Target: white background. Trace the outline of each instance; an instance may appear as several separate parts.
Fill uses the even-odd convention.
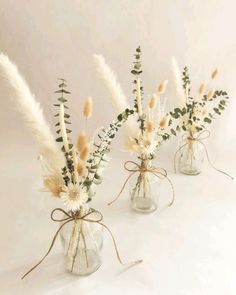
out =
[[[206,164],[203,173],[195,178],[173,174],[173,157],[177,140],[172,140],[162,147],[158,157],[157,165],[166,168],[175,185],[176,202],[172,208],[146,216],[138,215],[130,211],[127,191],[111,209],[105,204],[115,196],[126,176],[121,164],[131,157],[121,151],[123,144],[122,133],[112,151],[113,161],[107,170],[104,182],[99,188],[93,205],[104,213],[106,223],[115,234],[121,252],[126,260],[144,258],[143,264],[126,271],[116,262],[113,247],[106,234],[103,255],[103,265],[99,271],[89,277],[81,278],[66,275],[60,263],[60,242],[56,246],[53,253],[43,265],[24,282],[20,281],[20,276],[45,253],[57,226],[49,221],[50,210],[61,204],[47,194],[36,191],[42,187],[42,171],[37,159],[38,152],[37,147],[14,108],[14,101],[4,83],[0,80],[0,144],[1,206],[0,223],[0,295],[15,294],[102,294],[126,292],[130,294],[223,295],[235,295],[236,290],[235,273],[236,269],[235,238],[236,212],[236,184],[214,171]],[[181,66],[188,65],[196,89],[200,82],[208,78],[210,72],[217,66],[220,73],[215,85],[228,91],[231,98],[230,108],[211,126],[211,138],[206,142],[214,164],[236,176],[235,159],[236,135],[235,120],[236,104],[235,99],[236,49],[235,24],[235,4],[233,0],[183,1],[126,0],[74,1],[70,0],[30,1],[0,0],[0,49],[16,62],[31,88],[42,105],[49,123],[53,126],[54,103],[57,78],[62,77],[67,79],[73,98],[70,103],[74,136],[85,126],[81,116],[81,103],[89,94],[94,98],[95,112],[89,127],[91,132],[99,126],[108,124],[113,118],[107,93],[96,73],[92,57],[92,53],[102,53],[117,75],[127,96],[132,96],[131,74],[132,54],[137,46],[141,45],[143,51],[144,89],[147,95],[154,92],[157,84],[166,78],[171,82],[167,92],[169,109],[177,104],[170,65],[171,56],[175,56]],[[168,184],[163,185],[163,195],[169,195]]]

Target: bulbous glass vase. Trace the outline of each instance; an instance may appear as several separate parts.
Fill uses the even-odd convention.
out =
[[[95,222],[91,222],[81,219],[76,219],[66,224],[62,229],[60,233],[63,249],[66,259],[66,271],[72,274],[79,275],[88,275],[96,271],[100,267],[102,263],[101,256],[101,251],[103,243],[103,228],[100,224]],[[90,209],[86,209],[86,211],[80,212],[81,216],[89,212]]]
[[[182,142],[180,147],[179,154],[178,167],[180,172],[184,174],[192,175],[196,175],[201,173],[204,160],[204,157],[205,153],[203,144],[197,139],[197,134],[195,133],[193,134],[188,134]]]
[[[150,213],[154,211],[158,208],[158,203],[160,184],[161,180],[152,173],[147,171],[141,171],[136,173],[131,177],[129,182],[129,186],[131,201],[131,205],[132,209],[138,212],[143,213]],[[141,167],[148,170],[149,167],[151,167],[151,160],[143,160],[141,163]]]

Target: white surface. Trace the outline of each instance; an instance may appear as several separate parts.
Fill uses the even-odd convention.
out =
[[[10,169],[6,170],[4,186],[8,187],[8,202],[17,204],[3,211],[1,215],[1,251],[0,294],[8,295],[47,294],[63,295],[76,293],[85,294],[119,294],[123,292],[130,294],[152,294],[177,295],[194,294],[235,295],[236,287],[235,275],[236,269],[236,255],[235,250],[236,244],[235,231],[236,217],[235,194],[235,182],[216,172],[205,165],[205,171],[199,176],[189,176],[169,174],[175,186],[176,201],[171,208],[148,215],[142,215],[132,212],[129,208],[129,199],[126,191],[112,207],[107,207],[106,203],[115,196],[125,177],[125,173],[122,169],[122,160],[117,158],[108,169],[103,186],[99,187],[97,196],[92,205],[104,214],[104,222],[108,225],[115,235],[121,255],[127,261],[142,258],[144,263],[128,269],[118,264],[109,235],[105,234],[105,244],[102,252],[103,260],[103,265],[97,272],[87,277],[74,277],[65,273],[62,258],[60,254],[60,240],[58,240],[52,253],[44,263],[23,281],[20,280],[21,275],[33,265],[46,251],[57,226],[49,220],[50,210],[60,204],[46,194],[35,192],[35,188],[41,184],[35,161],[21,169],[20,164],[15,174],[10,174]],[[163,199],[169,197],[170,189],[167,183],[163,182],[162,187]],[[235,159],[231,158],[231,162],[227,161],[228,170],[236,176],[235,165]],[[217,163],[222,167],[224,161],[218,159]],[[17,184],[17,188],[10,185],[13,181]],[[24,163],[30,163],[29,159],[24,159]],[[7,160],[1,159],[3,164]]]
[[[122,164],[129,156],[120,152],[122,145],[122,135],[116,142],[116,149],[113,153],[114,160],[108,168],[104,182],[99,188],[92,205],[104,214],[105,222],[114,233],[122,256],[127,260],[143,258],[144,263],[127,270],[118,264],[110,238],[106,234],[103,252],[104,263],[98,271],[89,277],[80,278],[66,275],[61,265],[59,240],[49,258],[24,281],[19,280],[22,274],[45,253],[58,226],[49,220],[50,211],[61,204],[45,193],[36,192],[42,183],[42,171],[37,160],[37,145],[32,143],[32,139],[13,108],[9,92],[0,80],[0,139],[0,207],[0,295],[23,295],[118,294],[125,292],[129,294],[194,295],[236,295],[236,240],[235,236],[236,216],[236,184],[206,166],[203,174],[195,177],[173,175],[173,156],[177,140],[172,140],[157,154],[158,166],[166,168],[175,185],[176,201],[172,208],[145,216],[130,212],[127,193],[122,196],[118,202],[111,207],[105,206],[119,190],[125,177]],[[96,111],[90,125],[91,130],[112,120],[106,93],[96,74],[91,56],[95,53],[102,53],[116,73],[128,97],[132,90],[130,69],[134,49],[140,44],[143,50],[144,78],[145,94],[152,93],[159,82],[169,77],[171,86],[170,58],[174,54],[182,66],[186,64],[190,66],[195,87],[208,76],[210,71],[217,65],[221,71],[215,86],[229,90],[232,104],[224,115],[211,126],[211,138],[207,141],[210,154],[214,164],[236,176],[235,141],[235,113],[236,39],[233,31],[236,24],[234,0],[167,1],[145,0],[88,0],[84,1],[46,0],[0,0],[0,48],[19,65],[33,91],[43,106],[47,117],[52,124],[54,111],[52,105],[55,101],[56,79],[61,76],[68,79],[73,95],[71,105],[74,138],[84,125],[81,116],[80,102],[88,95],[94,96]],[[168,106],[173,107],[176,102],[172,86],[168,90]],[[167,182],[163,187],[163,196],[167,196],[170,191]]]

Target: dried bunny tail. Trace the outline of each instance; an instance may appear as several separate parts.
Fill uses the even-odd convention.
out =
[[[207,99],[210,100],[212,99],[215,93],[215,90],[210,90],[207,95]]]
[[[218,69],[217,68],[212,72],[211,77],[212,81],[213,80],[217,77],[218,73]]]
[[[83,160],[79,160],[77,166],[77,171],[79,175],[83,177],[84,176],[86,175],[87,171],[87,169],[84,161]]]
[[[174,77],[175,88],[177,93],[180,104],[182,107],[186,102],[186,97],[182,84],[182,77],[181,72],[179,68],[178,64],[175,58],[173,57],[172,56],[171,62],[172,66],[172,70]]]
[[[204,82],[202,83],[201,84],[199,88],[199,91],[198,91],[200,95],[203,95],[205,92],[206,86]]]
[[[161,94],[165,93],[168,82],[168,80],[164,80],[158,87],[158,93]]]
[[[0,56],[0,72],[1,76],[5,78],[13,91],[12,96],[19,112],[20,112],[25,121],[26,125],[31,129],[32,134],[36,139],[40,146],[40,151],[46,162],[50,170],[56,173],[61,172],[61,168],[65,166],[65,161],[64,156],[62,152],[57,146],[54,138],[48,125],[45,120],[40,104],[36,101],[34,96],[31,92],[28,86],[23,78],[20,74],[15,64],[11,62],[7,56],[1,53]]]
[[[127,107],[129,107],[126,96],[125,95],[120,85],[117,80],[116,76],[109,66],[107,65],[103,56],[95,54],[93,55],[96,66],[97,71],[104,83],[104,84],[109,92],[110,96],[109,96],[113,105],[113,106],[118,112],[119,113],[123,112]],[[129,118],[129,119],[125,124],[124,126],[128,129],[128,133],[135,134],[137,133],[137,129],[134,127],[137,125],[135,120],[133,119],[135,118]]]
[[[84,117],[88,119],[89,118],[92,116],[93,108],[93,102],[92,97],[89,96],[86,100],[84,106],[83,113]]]
[[[80,159],[86,162],[88,160],[90,153],[90,145],[88,144],[87,143],[81,152],[80,155]]]
[[[148,133],[152,133],[154,130],[154,125],[152,121],[150,120],[148,120],[147,123],[146,129]]]
[[[151,97],[148,105],[150,109],[155,109],[157,105],[158,96],[155,94],[154,93]]]
[[[77,149],[79,152],[83,152],[82,151],[88,142],[89,140],[88,141],[88,136],[86,132],[84,131],[80,132],[80,133],[77,140]]]

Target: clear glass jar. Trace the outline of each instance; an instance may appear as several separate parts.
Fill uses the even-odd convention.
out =
[[[66,271],[73,274],[78,275],[88,275],[96,271],[100,267],[102,263],[101,258],[101,251],[103,244],[103,227],[99,224],[95,222],[91,222],[83,220],[78,219],[70,222],[65,225],[60,232],[63,249],[66,259]],[[81,217],[84,213],[85,215],[88,209],[80,213]],[[87,217],[88,220],[91,217]]]
[[[150,172],[141,172],[136,173],[131,177],[129,182],[129,186],[131,201],[131,205],[132,209],[138,212],[145,213],[150,213],[156,210],[158,207],[157,205],[159,197],[160,179],[154,175]],[[147,168],[151,167],[151,160],[143,160],[141,163],[141,167]]]
[[[200,173],[201,173],[204,160],[205,151],[204,150],[204,146],[197,139],[197,133],[193,133],[191,134],[189,133],[182,142],[180,146],[179,155],[179,159],[178,163],[179,171],[182,173],[190,175],[196,175]]]

